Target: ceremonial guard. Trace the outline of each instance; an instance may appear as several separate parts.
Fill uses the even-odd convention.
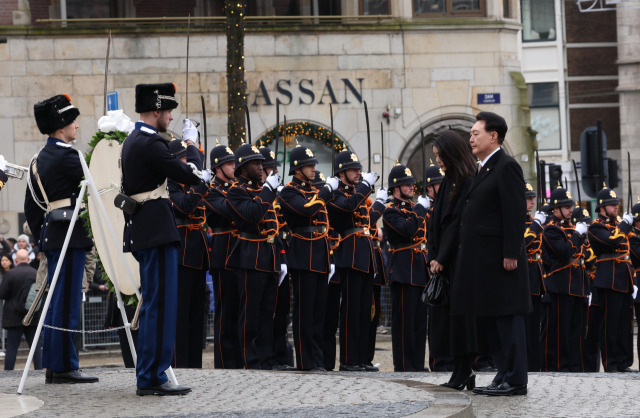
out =
[[[371,193],[378,176],[373,172],[365,173],[360,181],[362,167],[355,153],[346,150],[339,153],[335,159],[335,171],[340,181],[338,189],[334,191],[334,200],[328,204],[330,223],[340,237],[339,245],[334,252],[335,263],[341,285],[340,328],[340,371],[364,371],[371,368],[367,365],[369,324],[371,320],[371,301],[376,267],[373,244],[370,233],[370,219],[366,199]]]
[[[589,241],[596,257],[596,271],[593,285],[601,298],[603,314],[603,330],[601,334],[601,351],[603,364],[605,372],[614,372],[625,371],[630,365],[625,355],[629,352],[629,347],[624,347],[629,341],[627,333],[631,332],[630,315],[631,304],[634,288],[633,266],[631,265],[629,242],[627,235],[631,230],[633,223],[633,215],[625,213],[621,222],[617,218],[619,202],[614,191],[605,186],[597,195],[597,203],[598,217],[589,228]]]
[[[526,187],[525,196],[527,200],[527,205],[525,239],[525,243],[528,259],[529,281],[531,298],[533,309],[531,313],[525,316],[525,330],[527,349],[528,371],[531,372],[540,371],[540,325],[541,295],[544,294],[542,253],[542,240],[543,230],[547,217],[546,212],[536,212],[534,219],[530,214],[536,203],[537,195],[530,183],[526,183]]]
[[[390,282],[392,298],[392,343],[394,371],[424,371],[427,329],[426,316],[426,306],[420,299],[429,276],[426,247],[426,215],[429,204],[427,197],[419,196],[417,205],[412,202],[415,181],[409,169],[403,165],[396,165],[389,173],[389,187],[394,199],[384,211],[383,218],[390,254],[388,277]]]
[[[271,360],[272,368],[276,370],[286,370],[293,367],[293,349],[288,340],[288,334],[289,316],[291,301],[291,292],[289,274],[287,274],[277,288],[276,293],[276,302],[274,310],[274,317],[273,356]],[[279,168],[280,164],[277,160],[276,154],[268,147],[262,146],[258,149],[264,158],[262,163],[263,167],[262,182],[272,173],[279,173]],[[279,237],[284,248],[287,249],[287,238],[289,234],[288,227],[282,214],[280,205],[277,200],[274,203],[279,225]],[[284,186],[280,185],[277,190],[281,190]]]
[[[283,216],[290,229],[290,235],[287,247],[288,268],[292,281],[294,303],[292,319],[293,333],[297,370],[318,370],[325,371],[322,347],[322,337],[325,315],[328,280],[335,270],[335,266],[330,263],[330,247],[328,239],[329,223],[326,206],[333,198],[333,190],[338,189],[338,180],[334,178],[329,179],[326,185],[318,189],[312,185],[316,175],[315,166],[318,162],[311,150],[298,145],[290,152],[290,167],[289,174],[294,177],[281,191],[278,199]]]
[[[634,307],[635,317],[637,325],[640,330],[640,296],[637,292],[637,281],[640,274],[640,197],[637,203],[633,206],[631,211],[633,218],[633,222],[634,222],[632,230],[629,234],[630,253],[636,280],[636,284],[634,288]],[[636,352],[638,353],[640,361],[640,335],[636,335]]]
[[[427,195],[432,202],[435,201],[437,193],[438,193],[440,186],[444,179],[444,175],[441,169],[430,160],[430,165],[425,171],[425,178],[426,191]]]
[[[220,368],[233,369],[242,368],[244,363],[242,358],[238,330],[239,299],[237,283],[234,270],[227,267],[226,262],[235,242],[234,234],[237,230],[234,222],[231,218],[230,208],[227,203],[226,196],[235,179],[235,154],[227,145],[218,145],[210,152],[210,164],[215,176],[211,184],[209,193],[205,198],[207,223],[211,230],[211,250],[210,257],[214,294],[214,368]]]
[[[123,144],[121,160],[122,174],[122,195],[135,202],[134,207],[125,211],[124,251],[132,253],[140,265],[140,280],[142,297],[139,324],[137,360],[137,395],[179,395],[191,392],[190,388],[177,385],[170,381],[165,372],[170,366],[173,359],[176,329],[178,286],[178,274],[180,238],[167,188],[168,179],[187,185],[198,185],[202,181],[195,166],[189,166],[174,156],[167,143],[157,132],[166,132],[173,118],[171,112],[178,104],[175,98],[175,85],[171,83],[158,84],[138,84],[135,91],[135,111],[140,114],[140,120]]]
[[[48,282],[50,287],[57,265],[61,264],[58,278],[45,318],[44,325],[63,329],[46,328],[44,332],[42,365],[46,370],[46,383],[89,383],[98,381],[97,377],[87,375],[79,369],[78,356],[73,344],[73,333],[64,330],[77,330],[80,312],[82,284],[86,255],[92,244],[83,220],[77,217],[64,258],[61,252],[70,225],[69,221],[78,197],[79,185],[84,175],[78,152],[70,143],[76,139],[78,125],[76,119],[80,113],[67,95],[57,95],[34,105],[35,119],[40,132],[48,136],[47,143],[32,160],[29,173],[30,179],[25,198],[24,209],[28,224],[41,249],[46,255],[48,262]]]
[[[587,226],[584,222],[572,223],[572,216],[574,201],[566,189],[559,187],[551,192],[549,204],[553,212],[553,219],[545,226],[542,241],[542,255],[545,267],[544,286],[549,299],[544,307],[546,311],[545,320],[542,326],[541,351],[544,356],[541,366],[542,371],[583,372],[581,341],[585,331],[584,302],[589,293],[589,284],[584,268],[585,242]],[[534,222],[543,224],[543,215],[537,212]]]
[[[206,283],[206,273],[209,269],[208,237],[206,233],[205,198],[209,191],[210,172],[206,171],[202,182],[194,186],[185,185],[172,180],[168,180],[169,197],[172,202],[180,238],[178,280],[178,298],[176,338],[173,366],[180,368],[202,368],[202,352],[204,341],[205,311],[209,304],[205,297]],[[202,164],[199,151],[195,145],[198,134],[196,128],[188,118],[184,121],[183,140],[174,140],[169,143],[169,150],[184,163],[188,161],[201,170]]]
[[[227,268],[235,269],[240,301],[238,329],[244,365],[248,369],[270,369],[273,352],[273,317],[277,287],[280,281],[287,273],[286,259],[283,248],[278,237],[278,221],[274,206],[277,188],[280,183],[280,177],[274,173],[268,176],[263,186],[261,184],[263,170],[262,165],[264,158],[256,147],[245,143],[236,150],[236,166],[235,173],[237,182],[233,184],[227,193],[227,200],[231,209],[230,214],[237,227],[236,241],[227,261]]]

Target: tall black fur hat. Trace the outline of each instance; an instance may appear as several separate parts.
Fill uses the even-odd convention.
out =
[[[337,154],[335,160],[335,165],[334,170],[336,175],[340,172],[344,171],[348,169],[362,169],[362,166],[358,159],[357,155],[353,152],[348,150],[344,150]]]
[[[135,113],[143,113],[152,111],[169,110],[175,109],[178,105],[178,103],[175,98],[176,88],[175,84],[171,83],[163,83],[159,84],[137,84],[135,90]]]
[[[79,110],[70,103],[70,96],[66,95],[57,95],[34,105],[34,113],[37,125],[41,133],[46,135],[54,132],[72,123],[80,114]]]
[[[291,150],[290,155],[290,166],[289,175],[293,175],[296,169],[302,168],[302,167],[314,164],[318,164],[318,161],[315,157],[313,153],[309,148],[302,146],[298,145]]]
[[[260,146],[259,150],[261,154],[265,159],[263,162],[263,168],[270,168],[277,167],[281,165],[276,159],[276,155],[275,152],[268,147],[264,146]]]

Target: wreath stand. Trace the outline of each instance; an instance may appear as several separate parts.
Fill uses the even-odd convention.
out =
[[[103,225],[97,223],[101,238],[107,251],[104,258],[101,258],[102,262],[111,265],[117,256],[127,271],[127,275],[135,291],[137,298],[141,303],[141,295],[119,245],[120,241],[108,219],[104,206],[99,198],[99,194],[81,151],[77,150],[85,178],[81,183],[81,189],[73,213],[60,255],[39,320],[36,331],[18,389],[17,394],[22,394],[27,377],[44,322],[59,275],[68,246],[79,211],[88,187],[89,189],[88,198],[92,204],[98,208],[101,216],[105,221],[108,231],[103,230]],[[137,357],[130,329],[131,325],[128,320],[118,285],[117,280],[113,280],[118,305],[126,333],[134,364],[137,364]],[[118,253],[112,255],[106,243],[107,231],[110,239],[117,243]],[[178,384],[175,374],[170,366],[167,371],[172,382]]]

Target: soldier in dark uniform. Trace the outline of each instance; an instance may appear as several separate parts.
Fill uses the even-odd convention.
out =
[[[632,208],[631,213],[633,217],[633,226],[632,230],[629,234],[630,253],[636,279],[636,283],[634,286],[634,291],[632,295],[634,304],[635,317],[638,328],[640,329],[640,297],[638,294],[638,288],[637,283],[640,272],[640,197],[637,202]],[[640,335],[636,335],[636,351],[638,354],[640,360]]]
[[[412,202],[415,181],[409,169],[403,165],[396,165],[389,173],[389,186],[394,199],[384,211],[383,220],[391,256],[388,267],[388,273],[392,297],[392,342],[394,371],[424,371],[427,327],[426,320],[426,306],[420,300],[428,275],[428,267],[426,249],[426,217],[428,202],[427,197],[419,196],[417,205]]]
[[[291,302],[291,290],[290,275],[287,274],[278,287],[276,293],[276,303],[274,309],[274,318],[273,357],[271,361],[272,368],[278,370],[286,370],[293,367],[293,349],[288,340],[288,336],[289,314]],[[264,158],[262,163],[263,167],[262,182],[272,173],[279,173],[279,168],[280,164],[277,160],[275,152],[268,147],[262,146],[258,149]],[[287,238],[289,234],[288,227],[280,209],[280,204],[276,201],[274,205],[279,223],[279,237],[286,251],[287,248]],[[282,189],[282,184],[278,189]]]
[[[294,177],[281,191],[278,199],[283,216],[290,229],[290,236],[287,247],[288,266],[293,288],[294,303],[292,321],[294,344],[296,355],[296,365],[298,370],[324,370],[324,359],[322,351],[322,337],[324,322],[328,279],[335,267],[330,261],[330,247],[328,239],[329,223],[326,205],[333,200],[333,190],[338,189],[338,180],[332,177],[324,187],[317,189],[312,184],[316,176],[315,166],[318,162],[310,149],[298,145],[290,152],[290,169],[288,173]]]
[[[425,178],[426,191],[427,195],[432,202],[435,201],[437,193],[438,193],[440,186],[444,179],[444,174],[440,168],[431,161],[429,166],[425,171]]]
[[[340,242],[334,253],[335,263],[341,286],[340,329],[340,371],[365,371],[368,367],[367,362],[369,325],[371,320],[371,303],[373,282],[376,271],[374,249],[370,233],[369,211],[366,201],[378,176],[373,173],[365,173],[360,181],[362,167],[355,153],[347,150],[338,153],[335,162],[335,171],[340,181],[338,189],[334,191],[334,200],[328,204],[330,223],[340,237]]]
[[[29,227],[40,248],[46,255],[48,262],[48,280],[50,286],[58,263],[61,267],[55,289],[43,324],[73,330],[77,329],[80,315],[81,294],[86,255],[92,244],[83,220],[78,218],[74,226],[64,258],[61,252],[70,223],[63,220],[56,220],[52,212],[58,209],[67,209],[70,215],[75,206],[80,183],[84,175],[78,153],[70,143],[76,139],[78,125],[76,119],[80,113],[67,95],[58,95],[34,105],[35,118],[40,132],[48,136],[47,142],[34,159],[30,168],[31,186],[26,189],[24,208]],[[46,370],[46,383],[88,383],[97,382],[98,378],[84,373],[79,369],[78,356],[73,344],[73,333],[45,328],[44,332],[42,364]]]
[[[235,239],[233,235],[236,231],[235,223],[231,218],[230,208],[227,203],[226,196],[229,189],[234,182],[235,160],[235,155],[229,147],[224,145],[217,145],[210,153],[211,170],[215,173],[209,193],[205,198],[207,224],[212,230],[210,259],[215,301],[214,326],[214,368],[238,369],[243,367],[240,342],[238,335],[238,325],[239,303],[238,287],[234,271],[226,266],[226,261],[235,243]]]
[[[542,258],[542,240],[543,230],[547,217],[546,212],[536,212],[534,219],[530,214],[536,203],[537,194],[529,183],[527,182],[525,194],[527,201],[526,228],[525,233],[525,245],[528,257],[529,282],[533,311],[529,314],[525,316],[525,330],[527,349],[528,371],[531,372],[540,371],[540,322],[541,296],[544,292]]]
[[[542,241],[542,255],[545,267],[544,284],[549,300],[543,307],[546,311],[546,319],[542,327],[541,350],[544,357],[541,365],[542,371],[583,372],[581,341],[585,331],[584,308],[584,300],[588,295],[588,281],[584,268],[585,237],[588,227],[584,222],[572,223],[572,216],[574,201],[566,189],[558,187],[551,194],[549,203],[553,213],[553,219],[545,226]]]
[[[280,278],[284,278],[287,271],[284,249],[278,238],[278,224],[276,212],[273,207],[280,178],[273,172],[261,187],[263,157],[255,146],[244,144],[236,152],[236,165],[235,174],[238,181],[232,185],[227,193],[227,200],[231,209],[230,214],[237,227],[237,239],[227,261],[227,267],[235,269],[240,301],[240,307],[238,325],[244,366],[248,369],[270,369],[273,355],[273,316],[276,293]]]
[[[136,201],[138,205],[134,213],[125,213],[124,242],[124,252],[131,252],[139,263],[142,299],[139,322],[137,368],[137,395],[180,395],[190,392],[190,388],[177,385],[169,381],[165,371],[169,368],[173,357],[176,331],[179,253],[180,241],[173,209],[166,186],[168,178],[185,185],[199,185],[202,181],[195,166],[186,164],[174,156],[167,143],[157,132],[166,132],[173,118],[171,112],[179,105],[175,99],[175,85],[171,83],[158,84],[141,84],[136,86],[135,111],[140,114],[140,120],[123,144],[121,163],[122,171],[122,192]],[[196,159],[190,152],[198,152],[194,146],[187,150],[187,159]]]
[[[630,310],[634,283],[633,268],[630,258],[629,242],[627,235],[631,230],[633,223],[633,218],[632,214],[625,213],[621,222],[617,220],[619,202],[614,191],[605,186],[597,195],[597,208],[599,215],[589,229],[589,241],[596,257],[596,273],[593,285],[597,290],[601,299],[603,314],[603,329],[601,333],[601,351],[603,364],[605,372],[613,372],[624,371],[630,365],[626,363],[625,352],[628,352],[628,339],[626,333],[631,332],[629,321],[623,320],[627,317],[630,321],[630,312],[624,312]]]
[[[168,183],[170,197],[173,207],[180,240],[178,278],[178,299],[176,339],[173,366],[181,368],[201,368],[204,337],[205,300],[203,296],[206,289],[206,273],[209,267],[208,237],[205,230],[206,221],[205,212],[205,199],[209,191],[210,172],[206,171],[204,181],[197,185],[189,186],[170,179]],[[187,163],[187,151],[190,150],[190,161],[199,169],[203,169],[200,154],[194,142],[197,138],[197,131],[188,118],[185,123],[189,137],[183,136],[183,140],[174,140],[169,143],[169,150],[183,162]]]

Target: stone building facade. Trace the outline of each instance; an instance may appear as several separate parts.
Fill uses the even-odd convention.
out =
[[[335,133],[360,157],[366,169],[369,163],[363,101],[368,103],[371,133],[371,169],[386,176],[396,160],[409,165],[418,179],[422,178],[420,129],[429,142],[438,131],[455,128],[466,138],[479,110],[495,111],[505,117],[510,127],[505,148],[522,163],[527,179],[534,178],[526,87],[521,72],[519,45],[520,20],[517,1],[481,0],[483,16],[464,17],[414,17],[412,0],[391,0],[389,17],[338,22],[308,21],[282,24],[265,19],[265,23],[248,26],[245,41],[245,65],[252,135],[254,141],[276,125],[276,100],[281,101],[280,118],[286,115],[288,123],[305,122],[326,128],[330,127],[329,102],[333,103]],[[0,46],[0,150],[7,160],[24,166],[45,142],[33,119],[33,104],[58,93],[68,93],[80,111],[78,148],[85,152],[104,108],[104,78],[107,41],[105,28],[72,25],[66,27],[0,27],[0,36],[7,39]],[[227,115],[226,68],[226,35],[219,25],[194,25],[190,31],[188,92],[186,98],[186,27],[183,22],[176,26],[114,24],[106,90],[119,92],[119,105],[134,121],[134,88],[137,83],[172,82],[177,85],[179,106],[173,113],[175,117],[170,129],[179,134],[184,117],[201,121],[200,96],[205,97],[209,150],[217,140],[226,144]],[[21,232],[20,217],[27,182],[11,180],[0,196],[3,222],[0,233],[10,236]],[[357,14],[362,2],[343,2],[342,15]],[[325,145],[316,141],[315,148],[322,155],[330,155]],[[330,172],[329,161],[322,161],[321,171]],[[382,121],[384,150],[379,140]],[[314,145],[313,138],[299,138],[304,142]],[[354,6],[348,14],[343,4]]]

